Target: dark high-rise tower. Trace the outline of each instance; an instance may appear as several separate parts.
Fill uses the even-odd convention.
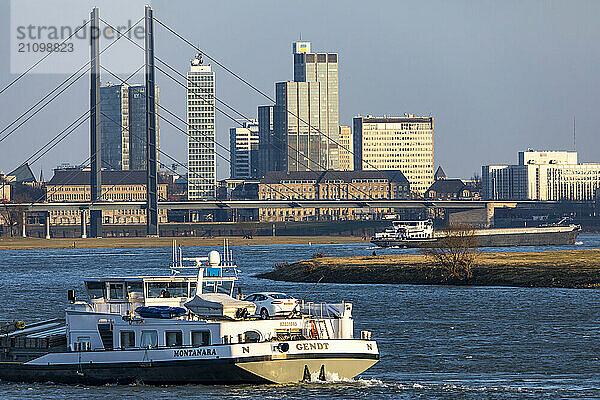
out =
[[[276,83],[276,103],[274,111],[274,134],[282,144],[282,168],[289,171],[339,169],[338,137],[339,133],[338,53],[311,53],[310,42],[295,42],[293,45],[294,81]]]
[[[101,122],[102,158],[102,168],[121,170],[146,170],[146,108],[145,85],[109,85],[101,87],[100,93],[102,108]],[[155,89],[157,145],[159,136],[158,107],[158,88]]]

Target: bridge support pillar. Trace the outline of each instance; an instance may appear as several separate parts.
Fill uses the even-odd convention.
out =
[[[45,214],[45,237],[46,239],[50,239],[51,238],[50,233],[50,214],[51,213],[47,212]]]
[[[22,237],[27,237],[26,234],[26,226],[27,220],[26,211],[23,211],[22,216]]]
[[[152,237],[159,237],[158,223],[157,184],[157,155],[156,116],[155,93],[155,74],[154,49],[153,9],[146,5],[145,12],[145,84],[146,106],[146,170],[147,174],[146,185],[146,216],[147,236]]]
[[[486,206],[486,226],[489,227],[494,227],[494,223],[495,205],[491,203],[487,203]]]
[[[90,121],[90,201],[93,203],[101,201],[102,184],[101,177],[101,136],[100,127],[101,123],[100,80],[100,64],[99,59],[100,55],[99,46],[100,35],[98,34],[99,30],[99,12],[97,7],[92,9],[90,17]],[[102,210],[90,210],[90,237],[102,237]]]
[[[87,214],[86,210],[81,210],[80,214],[81,216],[81,238],[87,238],[87,223],[86,218],[87,220]]]

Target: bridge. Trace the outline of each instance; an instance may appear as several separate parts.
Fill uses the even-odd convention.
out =
[[[226,201],[214,200],[192,201],[158,201],[158,209],[165,210],[211,210],[234,209],[281,208],[400,208],[423,209],[429,208],[452,209],[477,209],[506,207],[511,208],[537,209],[555,206],[559,202],[551,201],[524,201],[444,200],[366,200],[240,200]],[[28,212],[48,212],[54,210],[66,210],[75,211],[80,210],[94,211],[128,209],[147,209],[147,201],[134,201],[112,202],[104,202],[74,202],[8,203],[2,206],[11,209],[16,209]]]

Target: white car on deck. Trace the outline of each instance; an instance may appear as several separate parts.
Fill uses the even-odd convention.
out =
[[[277,292],[261,292],[259,293],[254,293],[247,296],[244,300],[252,302],[256,305],[256,309],[255,313],[263,319],[268,319],[275,316],[287,316],[291,314],[298,304],[298,300],[286,294]]]

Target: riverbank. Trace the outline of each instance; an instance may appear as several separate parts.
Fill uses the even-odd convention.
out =
[[[75,238],[56,238],[48,239],[19,237],[17,238],[0,238],[0,250],[29,249],[53,249],[76,248],[126,248],[149,247],[171,247],[173,239],[177,240],[177,244],[185,247],[198,246],[218,246],[223,244],[224,237],[203,238],[197,237],[162,237],[158,238],[146,237],[89,238],[85,239]],[[250,239],[241,237],[226,237],[231,245],[258,245],[281,244],[310,244],[360,243],[369,241],[359,237],[345,236],[256,236]]]
[[[600,288],[600,250],[573,250],[567,251],[533,252],[527,253],[483,253],[478,256],[477,266],[473,268],[473,277],[467,282],[458,282],[446,279],[443,269],[436,266],[431,258],[424,255],[394,255],[355,257],[320,257],[276,266],[273,271],[257,275],[257,277],[280,281],[303,282],[315,282],[344,283],[368,283],[373,284],[386,283],[409,284],[495,286],[530,287],[595,288]]]

